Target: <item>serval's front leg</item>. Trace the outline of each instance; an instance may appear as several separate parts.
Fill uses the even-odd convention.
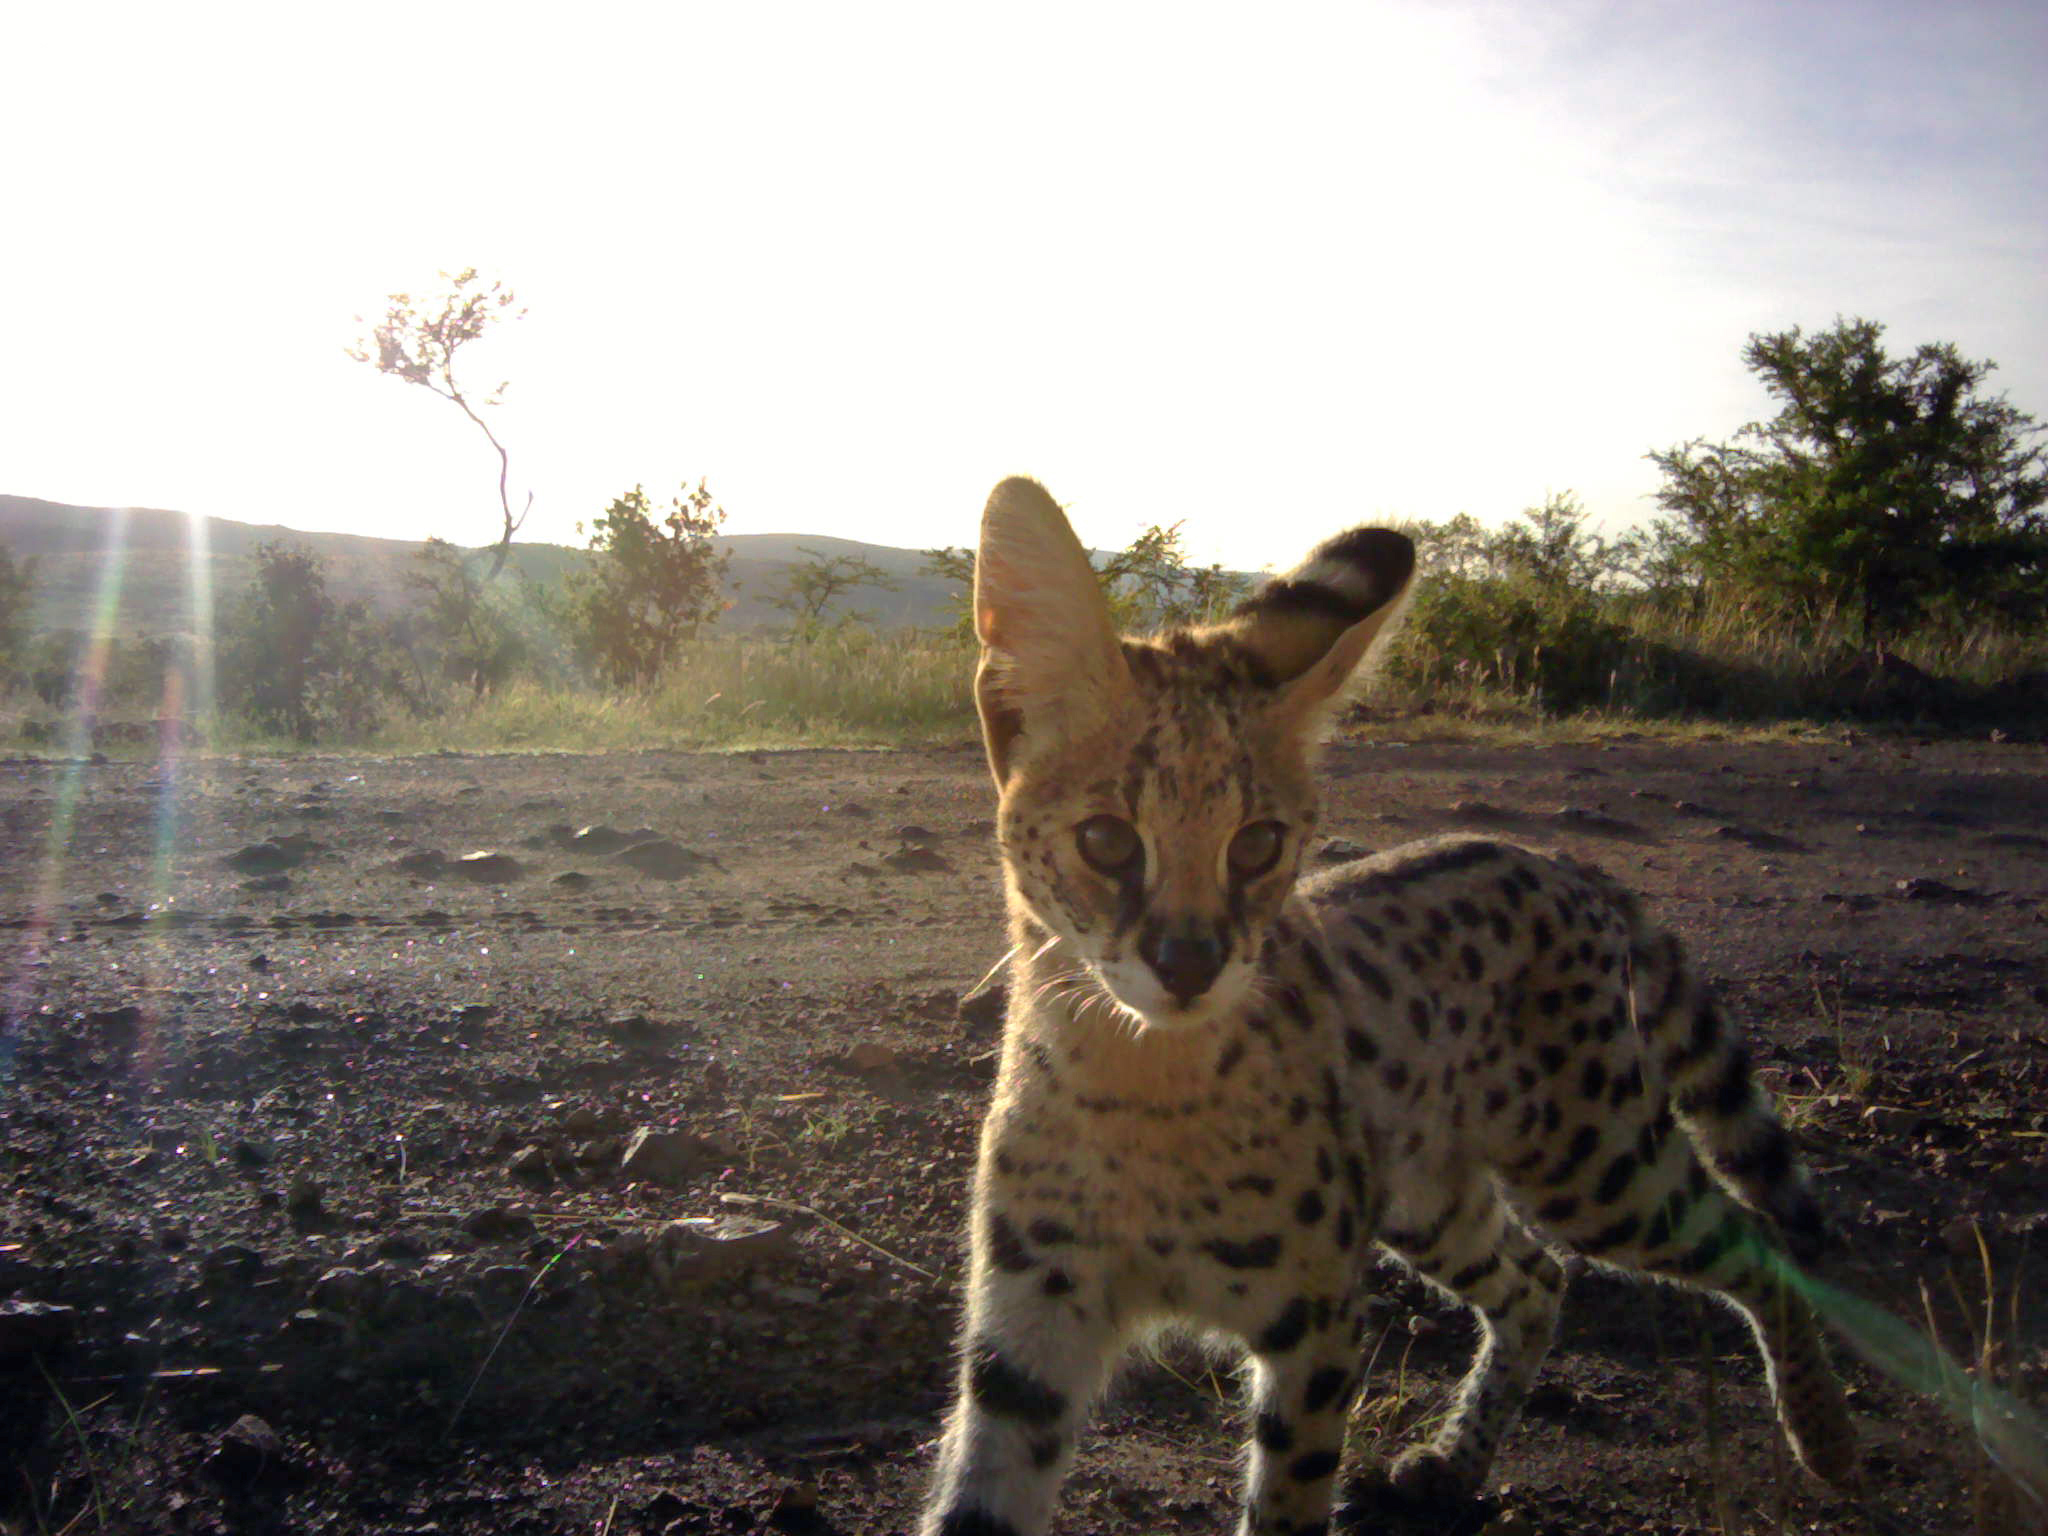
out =
[[[1056,1222],[1020,1223],[986,1207],[978,1218],[955,1399],[947,1423],[921,1529],[924,1536],[1035,1536],[1047,1528],[1058,1487],[1071,1461],[1076,1433],[1106,1373],[1115,1344],[1097,1264]]]
[[[1252,1344],[1252,1391],[1253,1433],[1239,1536],[1322,1536],[1331,1515],[1333,1479],[1341,1460],[1348,1409],[1360,1381],[1353,1301],[1297,1296],[1286,1303]]]

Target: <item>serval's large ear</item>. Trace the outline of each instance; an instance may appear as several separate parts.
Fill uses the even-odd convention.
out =
[[[1076,733],[1109,717],[1130,681],[1097,576],[1062,510],[1038,482],[1022,477],[1003,480],[992,493],[984,509],[974,585],[974,619],[983,650],[976,680],[976,696],[991,768],[999,786],[1008,780],[1019,736],[1028,732],[1049,739]]]
[[[1236,608],[1221,626],[1257,656],[1282,691],[1281,710],[1311,722],[1339,697],[1370,652],[1392,633],[1410,592],[1415,565],[1415,547],[1407,536],[1385,529],[1359,527],[1321,544],[1296,570],[1267,583]]]

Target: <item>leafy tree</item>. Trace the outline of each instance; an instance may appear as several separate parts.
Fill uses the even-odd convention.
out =
[[[502,403],[507,381],[478,398],[457,378],[457,362],[461,349],[485,335],[499,320],[521,318],[526,311],[513,309],[515,294],[496,280],[484,283],[473,267],[456,274],[441,273],[449,289],[417,303],[405,292],[389,295],[386,317],[366,338],[348,349],[349,356],[452,402],[484,434],[499,462],[498,495],[504,524],[488,577],[495,578],[506,564],[512,539],[531,508],[532,496],[515,516],[509,492],[509,454],[482,413]]]
[[[1936,607],[1990,606],[2009,619],[2038,618],[2048,609],[2048,478],[2035,419],[1979,389],[1995,365],[1966,359],[1950,344],[1929,344],[1899,358],[1884,351],[1880,324],[1855,318],[1809,336],[1799,329],[1751,335],[1743,357],[1780,409],[1770,420],[1746,425],[1726,444],[1695,441],[1650,456],[1666,477],[1657,494],[1671,529],[1667,552],[1679,552],[1700,577],[1772,590],[1808,611],[1839,604],[1860,616],[1865,642],[1881,649]]]
[[[729,558],[712,543],[725,515],[701,480],[694,490],[685,486],[658,523],[644,489],[638,486],[615,501],[591,526],[589,547],[596,556],[592,570],[576,579],[571,606],[590,657],[605,679],[617,687],[646,687],[658,679],[684,643],[722,610],[724,577]]]
[[[951,600],[954,617],[949,628],[962,637],[973,638],[972,590],[974,581],[976,553],[973,549],[948,546],[923,550],[924,561],[920,568],[923,573],[957,584]]]
[[[1091,557],[1114,619],[1121,629],[1133,632],[1213,621],[1248,593],[1253,582],[1244,574],[1227,571],[1219,565],[1190,566],[1185,559],[1183,524],[1150,525],[1122,550]],[[974,551],[949,547],[925,550],[924,572],[959,583],[956,628],[972,635],[971,593],[974,576]]]
[[[414,557],[414,567],[404,579],[418,599],[420,618],[443,677],[467,686],[476,698],[505,683],[524,658],[527,646],[501,606],[493,603],[468,554],[443,540],[431,537]]]
[[[27,638],[36,571],[36,561],[17,562],[10,547],[0,543],[0,679],[17,671],[23,659],[22,651]]]
[[[812,634],[821,626],[826,609],[841,595],[862,588],[895,591],[899,583],[880,567],[857,554],[827,555],[799,546],[799,553],[809,558],[782,571],[766,596],[771,605],[792,614],[794,632],[800,635]],[[851,610],[841,616],[844,623],[872,623],[872,615]]]
[[[1471,513],[1460,513],[1441,523],[1419,522],[1401,525],[1416,544],[1416,568],[1424,580],[1453,577],[1485,577],[1499,574],[1493,533]]]
[[[304,547],[273,541],[256,548],[256,576],[228,616],[219,653],[222,696],[230,706],[242,709],[258,725],[309,743],[325,733],[366,734],[377,722],[382,698],[397,686],[387,643],[360,601],[338,602],[328,590],[325,562]]]
[[[1505,575],[1521,577],[1544,589],[1591,591],[1611,577],[1617,561],[1607,541],[1584,527],[1587,513],[1573,492],[1550,495],[1541,505],[1523,510],[1518,521],[1509,524],[1492,540],[1489,551],[1495,569]]]

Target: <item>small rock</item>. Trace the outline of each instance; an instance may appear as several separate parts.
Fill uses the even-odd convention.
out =
[[[876,1041],[862,1041],[849,1048],[844,1059],[847,1067],[854,1072],[867,1073],[893,1070],[901,1065],[901,1054],[893,1048]]]
[[[1984,900],[1982,891],[1972,888],[1960,888],[1930,877],[1913,877],[1897,880],[1893,886],[1896,893],[1901,899],[1958,902],[1977,902]]]
[[[1365,857],[1371,852],[1363,845],[1351,839],[1333,836],[1324,839],[1317,849],[1315,856],[1318,861],[1329,863],[1347,862]]]
[[[670,1186],[682,1184],[708,1160],[709,1146],[703,1139],[690,1133],[642,1127],[633,1132],[622,1156],[620,1172],[629,1181],[647,1181]]]
[[[1980,1254],[1980,1221],[1969,1217],[1957,1217],[1945,1223],[1940,1230],[1941,1239],[1953,1255],[1965,1259],[1974,1259]]]
[[[566,1135],[577,1138],[585,1138],[595,1134],[600,1127],[600,1118],[595,1110],[587,1105],[573,1105],[565,1111],[561,1119],[561,1128]]]
[[[1917,1111],[1901,1107],[1882,1105],[1870,1105],[1862,1112],[1861,1121],[1872,1130],[1883,1135],[1907,1135],[1919,1124],[1922,1117]]]
[[[346,1336],[349,1327],[347,1319],[340,1314],[323,1309],[308,1307],[296,1310],[284,1325],[284,1330],[290,1337],[313,1346],[324,1346]]]
[[[706,868],[724,868],[715,858],[686,849],[666,838],[633,844],[616,855],[616,860],[642,874],[655,878],[673,880]]]
[[[246,1483],[284,1467],[285,1449],[282,1439],[266,1421],[254,1414],[244,1414],[233,1422],[221,1435],[205,1464],[208,1470],[227,1481]]]
[[[380,1287],[376,1279],[363,1270],[336,1266],[324,1272],[314,1284],[310,1295],[315,1307],[332,1312],[345,1314],[360,1312],[373,1303]]]
[[[405,855],[396,860],[391,867],[398,872],[418,879],[437,880],[446,875],[448,863],[446,855],[437,850],[420,850]]]
[[[210,1278],[214,1278],[231,1285],[242,1285],[254,1279],[261,1273],[265,1262],[261,1252],[239,1245],[229,1244],[210,1250],[201,1259],[202,1272]]]
[[[499,1205],[480,1208],[462,1220],[461,1229],[479,1241],[491,1243],[522,1240],[533,1235],[537,1225],[528,1214]]]
[[[588,888],[592,883],[592,877],[579,871],[566,871],[553,877],[551,884],[566,891],[579,892]]]
[[[69,1341],[77,1320],[77,1310],[71,1306],[17,1297],[0,1302],[0,1361],[10,1361],[53,1351]]]
[[[479,884],[503,884],[522,878],[526,868],[510,854],[489,850],[477,850],[462,856],[451,863],[450,872],[463,879]]]
[[[1005,1018],[1007,1006],[1007,987],[1003,982],[997,981],[984,986],[962,999],[958,1007],[958,1015],[963,1022],[980,1027],[993,1027],[1001,1024]]]
[[[926,847],[915,846],[904,848],[883,857],[881,863],[901,873],[950,872],[953,867],[943,856]]]
[[[536,1144],[528,1144],[512,1155],[507,1166],[508,1172],[511,1176],[525,1181],[539,1183],[552,1181],[553,1175],[545,1149]]]
[[[716,1217],[692,1217],[667,1223],[653,1235],[648,1254],[657,1273],[673,1283],[721,1277],[745,1269],[786,1259],[795,1252],[794,1234],[786,1224],[762,1218],[732,1215]]]
[[[292,1181],[285,1202],[287,1211],[295,1217],[305,1220],[317,1219],[324,1214],[324,1185],[308,1176],[300,1175]]]
[[[897,828],[896,835],[900,843],[908,846],[927,846],[939,840],[938,836],[921,824],[907,824]]]
[[[815,1512],[818,1500],[818,1488],[809,1478],[784,1482],[778,1487],[770,1519],[779,1522]]]
[[[240,883],[239,889],[247,893],[258,894],[287,892],[294,888],[293,883],[289,877],[281,872],[251,878]]]
[[[532,1285],[535,1271],[524,1265],[502,1264],[486,1267],[477,1278],[477,1291],[481,1299],[488,1303],[499,1304],[513,1303],[525,1296]]]
[[[304,860],[305,852],[286,845],[280,840],[249,844],[223,858],[222,863],[229,869],[248,875],[267,875],[276,874],[295,867]]]
[[[645,827],[629,832],[599,824],[585,827],[572,833],[565,844],[573,851],[600,856],[612,855],[638,844],[662,841],[661,833]]]

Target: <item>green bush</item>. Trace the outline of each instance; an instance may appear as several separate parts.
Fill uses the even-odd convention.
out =
[[[1389,663],[1389,676],[1415,690],[1468,695],[1475,691],[1500,691],[1527,701],[1547,713],[1610,706],[1620,676],[1640,669],[1643,646],[1627,628],[1604,615],[1598,599],[1588,592],[1515,576],[1501,578],[1458,575],[1422,580]]]

